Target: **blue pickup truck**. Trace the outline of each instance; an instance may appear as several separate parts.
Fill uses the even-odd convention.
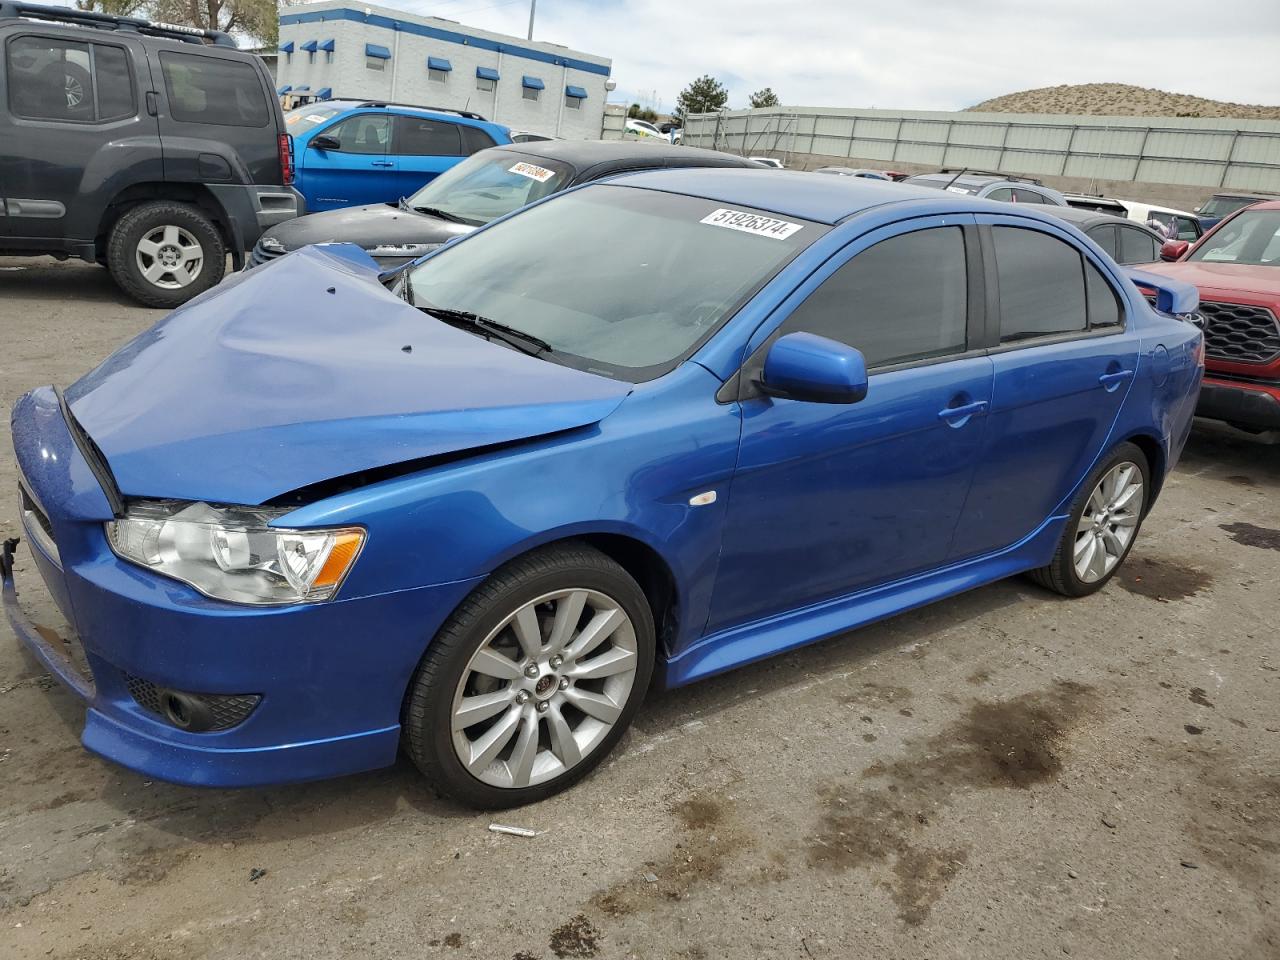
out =
[[[308,213],[362,204],[392,202],[415,191],[471,154],[492,146],[512,143],[509,129],[471,112],[409,106],[376,101],[328,100],[296,108],[285,115],[286,128],[294,140],[295,186],[304,196]]]

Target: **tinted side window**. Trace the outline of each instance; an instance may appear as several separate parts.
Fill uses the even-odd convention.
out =
[[[1051,204],[1054,202],[1041,193],[1023,188],[1019,188],[1014,191],[1014,202],[1046,204]]]
[[[992,229],[1000,296],[1001,342],[1084,330],[1086,326],[1086,308],[1082,257],[1073,247],[1049,235],[1030,229],[997,226]]]
[[[1088,305],[1088,320],[1091,328],[1115,326],[1120,324],[1122,315],[1120,300],[1112,287],[1093,264],[1084,260]]]
[[[1116,261],[1123,264],[1152,263],[1157,259],[1158,253],[1155,239],[1148,234],[1140,230],[1121,226],[1118,230],[1120,237],[1120,255]]]
[[[1105,251],[1113,260],[1117,257],[1116,234],[1115,225],[1106,224],[1089,230],[1087,235]]]
[[[869,367],[958,353],[966,349],[967,281],[964,237],[958,226],[921,230],[884,240],[854,256],[834,273],[795,310],[783,326],[784,332],[807,331],[846,343],[862,351]]]
[[[1013,191],[1008,188],[999,188],[986,195],[986,199],[990,199],[1005,202],[1012,202],[1013,198]]]
[[[364,114],[351,117],[323,131],[323,135],[336,138],[340,144],[339,151],[344,153],[367,154],[386,154],[390,138],[391,118],[384,114]]]
[[[1177,239],[1193,241],[1199,237],[1198,223],[1183,217],[1176,217],[1177,233]]]
[[[268,124],[270,116],[258,73],[247,63],[234,60],[164,51],[159,54],[171,116],[176,121],[215,125],[260,127]]]
[[[94,65],[98,98],[98,117],[103,120],[133,116],[136,112],[131,71],[127,52],[119,47],[94,44]]]
[[[458,128],[462,137],[462,154],[469,155],[495,145],[495,141],[484,131],[478,128],[460,125]]]
[[[64,41],[23,35],[8,42],[6,62],[10,108],[16,116],[32,119],[78,121],[105,121],[133,116],[137,112],[129,55],[119,46]]]
[[[409,116],[397,115],[395,119],[395,153],[404,155],[427,156],[457,156],[461,154],[461,141],[457,124]]]

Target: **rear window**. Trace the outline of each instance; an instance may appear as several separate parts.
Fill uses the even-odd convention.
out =
[[[259,127],[266,126],[271,118],[258,72],[246,62],[207,56],[165,51],[159,54],[171,116],[176,121],[211,125]]]
[[[992,231],[996,258],[1000,303],[1001,342],[1005,343],[1032,338],[1085,331],[1087,323],[1086,295],[1081,256],[1074,248],[1052,236],[1028,229],[996,226]]]
[[[1223,218],[1235,211],[1258,202],[1264,198],[1254,197],[1222,196],[1214,196],[1201,207],[1198,213],[1202,216],[1212,218]]]
[[[400,155],[419,156],[457,156],[461,154],[461,142],[458,125],[448,122],[397,114],[395,118],[395,127],[393,152]]]

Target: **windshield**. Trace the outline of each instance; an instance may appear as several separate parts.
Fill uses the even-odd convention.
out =
[[[473,225],[482,225],[555,192],[567,185],[572,176],[572,168],[561,162],[505,150],[495,151],[481,151],[437,177],[410,197],[407,202],[409,207],[441,211],[449,216]]]
[[[1280,210],[1258,210],[1241,213],[1206,237],[1187,260],[1208,262],[1275,266],[1280,264]]]
[[[299,107],[284,114],[287,132],[295,136],[301,135],[328,121],[338,114],[345,112],[349,107],[345,105],[335,104],[315,104]]]
[[[781,267],[829,229],[822,225],[741,209],[728,210],[709,200],[628,187],[597,185],[565,194],[446,248],[409,271],[407,277],[413,304],[474,313],[546,341],[552,350],[543,357],[589,371],[635,382],[659,377],[685,358]]]
[[[1199,215],[1208,218],[1223,218],[1235,211],[1258,202],[1260,198],[1248,197],[1214,196],[1207,201],[1198,211]]]

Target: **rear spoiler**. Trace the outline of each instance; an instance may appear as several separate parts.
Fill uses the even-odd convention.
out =
[[[1141,289],[1154,290],[1156,297],[1155,304],[1156,310],[1173,315],[1189,315],[1197,312],[1199,304],[1199,290],[1194,285],[1156,274],[1137,269],[1121,267],[1126,276]]]

